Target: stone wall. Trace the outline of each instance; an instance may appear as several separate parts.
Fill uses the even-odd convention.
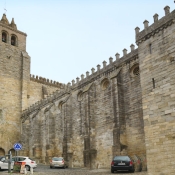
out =
[[[0,146],[1,150],[2,148],[1,154],[7,154],[9,150],[13,148],[14,143],[20,142],[21,126],[21,120],[20,118],[22,114],[22,110],[26,110],[29,106],[37,101],[47,97],[47,96],[54,91],[59,90],[62,84],[48,80],[47,82],[39,80],[34,77],[30,77],[30,57],[26,51],[26,34],[18,30],[13,18],[10,24],[4,13],[0,23],[0,83],[0,141],[1,139]],[[16,40],[15,44],[12,46],[11,39],[12,36],[15,36]],[[5,34],[5,39],[3,39],[3,34]]]
[[[33,105],[23,112],[22,119],[23,132],[21,140],[24,147],[22,154],[27,154],[42,163],[48,163],[51,157],[56,156],[64,156],[69,163],[69,167],[109,168],[112,158],[116,155],[127,154],[131,156],[137,155],[142,156],[146,155],[145,149],[142,112],[140,80],[139,74],[134,74],[133,71],[137,67],[139,72],[137,50],[132,50],[129,54],[125,54],[121,59],[116,58],[114,62],[111,57],[109,65],[104,64],[102,70],[97,64],[97,72],[92,69],[92,73],[90,76],[87,72],[87,77],[82,76],[81,80],[77,79],[76,83],[69,84],[61,91],[57,91],[47,98],[37,102]],[[26,137],[27,134],[31,137]]]
[[[51,94],[55,91],[58,90],[59,92],[62,86],[62,84],[60,83],[55,84],[50,82],[51,83],[46,83],[42,81],[39,81],[39,79],[33,78],[31,75],[30,80],[30,82],[28,84],[28,92],[27,90],[28,103],[27,107],[28,107],[40,100],[44,98],[45,98]]]
[[[21,126],[20,116],[22,112],[22,104],[21,102],[23,97],[22,97],[24,92],[23,89],[25,83],[26,85],[27,77],[25,77],[22,82],[22,70],[25,71],[30,71],[29,67],[28,66],[30,62],[30,58],[24,58],[22,53],[28,54],[23,50],[22,49],[15,46],[13,46],[8,43],[0,42],[0,82],[1,80],[0,87],[0,114],[0,138],[1,142],[0,143],[0,147],[3,148],[6,154],[12,148],[14,143],[20,140],[20,124]],[[25,42],[25,35],[20,36],[22,37],[18,37],[20,42]],[[5,30],[1,25],[0,27],[0,31]],[[26,63],[26,66],[24,66],[23,61],[27,62]],[[9,32],[10,34],[10,29]]]
[[[175,77],[175,70],[174,72],[175,64],[175,39],[174,41],[175,33],[175,26],[174,22],[175,16],[175,11],[169,12],[169,7],[165,7],[165,16],[159,21],[154,15],[155,21],[149,28],[148,26],[142,31],[136,34],[137,43],[138,43],[140,69],[141,71],[140,75],[141,79],[142,96],[143,112],[144,123],[145,137],[147,156],[148,170],[148,175],[175,175],[175,161],[174,163],[175,154],[174,148],[175,142]]]

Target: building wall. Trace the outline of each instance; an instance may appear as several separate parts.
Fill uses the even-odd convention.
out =
[[[145,138],[147,155],[148,171],[150,175],[167,174],[175,174],[175,170],[174,168],[175,164],[174,160],[175,154],[174,150],[175,140],[175,85],[175,73],[174,69],[175,63],[175,42],[174,38],[175,34],[175,26],[174,22],[175,12],[175,11],[168,13],[160,20],[154,23],[149,27],[137,34],[137,38],[139,54],[139,59],[141,74],[140,72],[142,93],[143,114],[144,122]],[[168,9],[169,12],[169,7],[165,7],[165,13]]]
[[[133,51],[119,60],[113,61],[110,64],[103,67],[75,84],[67,85],[63,91],[53,93],[50,97],[38,102],[28,110],[23,113],[23,130],[22,139],[24,147],[24,153],[34,158],[39,162],[46,163],[54,156],[64,156],[69,162],[69,167],[109,168],[111,164],[106,164],[106,162],[110,162],[115,155],[127,154],[131,156],[146,156],[144,140],[143,121],[141,109],[142,108],[141,99],[140,77],[133,74],[133,67],[138,65],[137,49]],[[26,135],[30,135],[32,137],[26,137]],[[25,128],[30,128],[29,130]]]
[[[1,150],[2,148],[1,154],[7,154],[9,150],[13,148],[13,146],[16,142],[20,142],[21,126],[21,119],[22,111],[28,108],[32,104],[42,99],[54,91],[59,90],[61,86],[61,84],[57,82],[53,82],[49,80],[46,81],[40,78],[41,79],[30,77],[30,57],[26,51],[26,34],[18,30],[16,24],[12,23],[9,23],[7,19],[5,13],[0,22],[0,83],[0,141],[1,139],[0,146]],[[11,37],[12,35],[16,37],[16,41],[15,46],[11,44]],[[5,31],[6,35],[6,42],[3,42],[2,35]],[[43,92],[42,86],[44,86],[48,93]]]
[[[45,98],[51,94],[55,91],[57,90],[60,91],[61,85],[60,83],[57,85],[49,83],[47,84],[44,83],[39,81],[36,81],[36,79],[31,78],[28,84],[28,89],[27,93],[28,99],[28,104],[27,108],[28,107],[34,104],[40,100],[44,98]]]
[[[16,30],[12,30],[9,26],[0,22],[0,31],[6,30],[9,34],[15,31],[18,38],[18,46],[11,46],[9,41],[6,43],[0,42],[0,91],[1,89],[0,98],[0,155],[4,154],[11,149],[14,143],[20,141],[24,147],[20,154],[27,155],[37,160],[37,162],[48,163],[52,156],[63,156],[69,163],[69,167],[110,168],[110,164],[105,163],[110,162],[113,156],[118,155],[128,155],[132,157],[139,156],[147,166],[149,175],[171,174],[175,173],[174,167],[175,121],[174,123],[175,109],[174,67],[175,61],[175,49],[174,45],[175,27],[174,21],[175,15],[175,10],[170,13],[169,7],[165,7],[165,16],[159,20],[157,15],[154,15],[154,22],[149,28],[148,21],[144,21],[144,30],[140,32],[136,27],[136,41],[138,49],[131,45],[131,52],[129,53],[124,49],[122,59],[116,53],[116,59],[113,63],[113,58],[109,58],[109,66],[103,61],[103,69],[97,64],[97,71],[92,69],[91,75],[87,74],[75,83],[74,81],[66,86],[46,79],[41,77],[30,76],[30,58],[25,50],[26,34]]]
[[[22,71],[30,71],[29,67],[30,59],[27,54],[25,48],[26,34],[19,31],[15,30],[11,27],[9,27],[5,24],[0,22],[0,78],[0,106],[0,146],[4,151],[5,155],[12,148],[14,143],[20,140],[20,127],[21,125],[20,116],[22,113],[22,102],[21,104],[23,93],[23,85],[27,80],[28,77],[24,77],[22,82]],[[15,46],[11,45],[10,40],[12,34],[16,35],[18,39],[19,46]],[[7,32],[7,43],[2,42],[2,32]],[[27,58],[23,56],[25,52]],[[23,62],[26,62],[25,67]]]

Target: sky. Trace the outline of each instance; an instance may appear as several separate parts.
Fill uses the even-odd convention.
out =
[[[153,22],[153,16],[156,12],[159,16],[159,19],[165,15],[164,8],[167,4],[170,8],[170,12],[175,9],[175,5],[174,0],[0,0],[0,12],[1,16],[5,12],[10,23],[13,17],[18,29],[19,30],[27,34],[27,46],[26,50],[31,58],[31,74],[36,76],[36,75],[55,81],[66,84],[74,79],[74,80],[82,74],[86,75],[87,70],[91,73],[91,69],[94,68],[97,70],[97,65],[100,64],[102,69],[102,63],[104,60],[109,64],[109,57],[113,57],[115,61],[115,54],[119,53],[121,58],[123,55],[123,49],[126,48],[130,53],[130,45],[134,44],[136,49],[137,47],[135,43],[135,29],[138,25],[140,31],[144,29],[143,21],[148,20],[150,26]]]

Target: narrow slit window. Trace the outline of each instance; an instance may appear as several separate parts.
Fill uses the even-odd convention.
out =
[[[149,44],[149,51],[151,55],[152,52],[152,44]]]
[[[155,82],[154,78],[152,78],[153,88],[154,90],[155,88]]]

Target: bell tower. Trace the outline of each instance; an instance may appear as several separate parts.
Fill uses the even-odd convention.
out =
[[[9,150],[13,148],[13,144],[20,141],[21,125],[20,117],[22,112],[27,106],[27,92],[28,86],[30,79],[30,57],[26,51],[26,39],[27,35],[17,29],[17,25],[15,24],[14,17],[9,24],[9,21],[4,13],[0,22],[0,138],[1,142],[0,143],[0,154],[7,154]]]

